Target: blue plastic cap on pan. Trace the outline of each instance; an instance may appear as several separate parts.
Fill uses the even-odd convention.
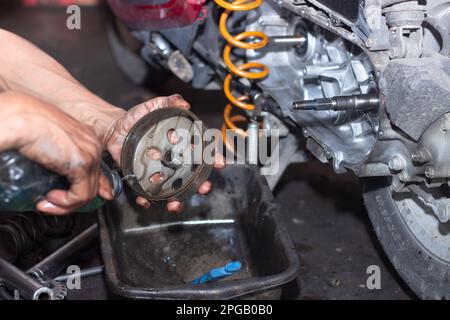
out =
[[[222,279],[235,273],[241,269],[241,262],[239,261],[233,261],[229,263],[222,267],[213,269],[199,277],[195,279],[192,283],[195,284],[200,284],[209,282],[213,282]]]
[[[231,273],[233,273],[239,271],[241,268],[241,262],[239,261],[235,261],[228,263],[224,268],[225,271]]]

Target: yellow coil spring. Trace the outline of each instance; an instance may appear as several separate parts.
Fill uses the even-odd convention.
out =
[[[228,17],[234,11],[247,11],[255,9],[261,5],[263,0],[237,0],[230,2],[223,0],[215,0],[216,4],[225,9],[224,13],[220,16],[219,26],[220,32],[227,42],[223,52],[223,59],[230,72],[226,77],[224,81],[224,92],[226,96],[231,103],[226,106],[224,110],[224,123],[222,130],[223,141],[229,150],[233,151],[226,137],[226,128],[234,130],[239,135],[245,137],[247,133],[236,126],[235,122],[244,122],[248,119],[241,115],[230,116],[233,105],[238,107],[244,110],[251,111],[255,108],[254,104],[248,103],[249,97],[245,96],[236,97],[232,94],[230,86],[233,74],[243,78],[252,79],[261,79],[267,76],[269,72],[267,65],[257,62],[250,62],[237,66],[231,61],[231,50],[235,47],[247,50],[257,50],[266,46],[269,41],[267,35],[262,32],[256,31],[246,31],[234,36],[229,33],[226,27]],[[246,42],[247,39],[257,40],[259,41]]]

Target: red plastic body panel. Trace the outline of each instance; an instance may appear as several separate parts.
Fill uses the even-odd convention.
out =
[[[134,29],[157,30],[187,26],[204,16],[204,5],[205,0],[107,0],[115,15],[129,27]]]

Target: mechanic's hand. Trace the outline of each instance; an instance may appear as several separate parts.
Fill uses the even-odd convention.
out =
[[[184,109],[189,109],[190,107],[189,103],[182,98],[181,96],[176,94],[166,97],[158,97],[147,101],[132,108],[119,119],[115,123],[111,128],[105,139],[104,145],[109,152],[116,163],[120,165],[121,150],[127,135],[137,121],[150,112],[157,109],[167,107],[176,107]],[[168,211],[173,212],[180,212],[182,209],[182,203],[178,201],[168,202],[167,207]],[[198,194],[206,194],[210,192],[211,188],[211,184],[209,181],[205,181],[198,189]],[[222,155],[216,155],[214,168],[222,168],[226,165]],[[137,204],[145,208],[149,208],[151,203],[142,197],[138,197],[136,201]]]
[[[103,198],[108,200],[112,199],[112,191],[107,179],[100,170],[100,163],[102,147],[92,129],[88,126],[81,123],[52,105],[33,97],[20,93],[10,91],[0,94],[0,126],[4,129],[0,136],[1,142],[0,146],[1,150],[16,149],[26,157],[67,178],[71,185],[69,190],[51,190],[37,205],[37,210],[47,213],[57,215],[65,214],[85,205],[98,194]]]

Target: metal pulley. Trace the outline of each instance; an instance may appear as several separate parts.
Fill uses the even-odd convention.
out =
[[[206,141],[204,133],[206,129],[198,118],[192,113],[186,110],[177,108],[162,108],[151,112],[136,123],[126,138],[121,156],[122,170],[125,179],[128,184],[136,193],[150,201],[181,200],[188,198],[196,192],[198,188],[209,176],[213,166],[214,148],[210,145],[213,141]]]

